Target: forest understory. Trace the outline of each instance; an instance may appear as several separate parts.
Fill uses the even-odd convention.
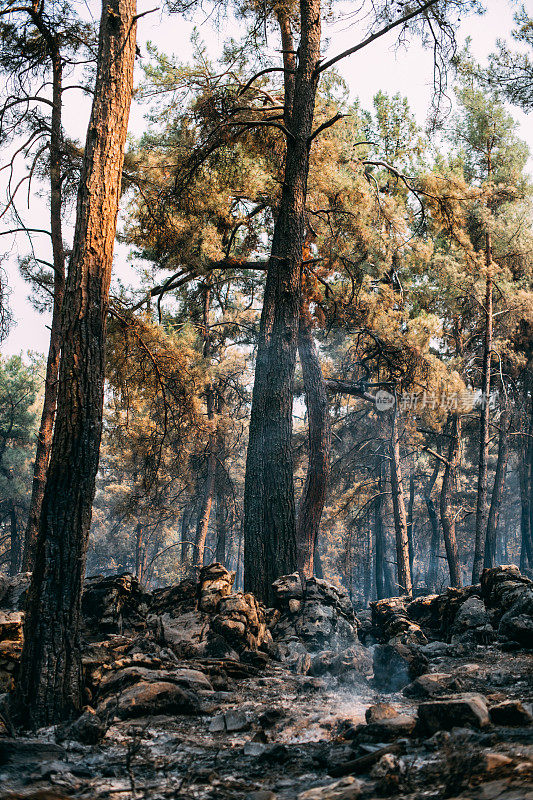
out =
[[[3,694],[3,733],[0,742],[0,785],[6,798],[208,798],[260,800],[350,800],[354,798],[470,798],[477,800],[528,800],[533,797],[533,583],[512,566],[484,570],[481,585],[424,597],[383,599],[354,614],[345,590],[313,578],[303,586],[297,573],[276,581],[276,609],[266,609],[251,596],[232,591],[233,574],[216,564],[203,568],[198,579],[149,593],[130,575],[88,579],[83,599],[83,655],[86,709],[75,722],[38,730],[31,737],[14,735]],[[3,690],[11,687],[20,650],[22,610],[28,575],[2,579],[0,591],[0,678]]]

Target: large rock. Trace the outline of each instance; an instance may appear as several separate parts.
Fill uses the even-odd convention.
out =
[[[493,624],[498,625],[498,633],[503,637],[526,647],[533,647],[533,581],[522,575],[516,566],[512,564],[483,570],[481,581],[481,590],[487,608],[491,610],[493,618]]]
[[[428,673],[418,677],[404,688],[402,692],[404,696],[419,699],[423,699],[441,696],[457,690],[459,688],[457,679],[453,675],[446,673]]]
[[[373,627],[378,633],[382,642],[400,643],[406,645],[422,645],[427,643],[427,638],[419,625],[408,618],[405,598],[395,597],[381,600],[371,603]]]
[[[451,630],[452,634],[462,634],[472,629],[484,627],[490,624],[490,619],[484,603],[482,599],[476,596],[471,596],[460,605],[454,619]]]
[[[86,579],[82,599],[82,612],[87,630],[92,634],[97,633],[120,633],[127,629],[140,630],[146,628],[146,622],[151,596],[134,576],[128,573],[119,575],[107,576],[94,576]]]
[[[519,700],[508,700],[489,707],[490,720],[496,725],[513,726],[526,726],[533,723],[533,716],[523,705]]]
[[[221,599],[228,596],[231,592],[235,577],[235,573],[229,571],[221,564],[217,562],[203,567],[200,571],[198,588],[199,598],[198,605],[200,610],[207,612],[215,612],[218,608]]]
[[[360,796],[362,790],[361,783],[351,776],[348,776],[328,785],[307,790],[299,794],[297,800],[354,800]]]
[[[486,700],[482,694],[461,694],[442,700],[435,700],[421,703],[418,708],[418,716],[420,728],[425,734],[430,735],[440,730],[450,730],[455,727],[470,727],[482,729],[490,725],[490,720]]]
[[[184,716],[199,713],[199,701],[197,696],[192,692],[185,690],[175,683],[167,681],[150,682],[141,681],[129,687],[117,696],[109,696],[98,708],[99,716],[105,717],[111,714],[123,719],[147,716],[180,714]]]
[[[357,630],[357,622],[349,596],[343,588],[315,578],[308,579],[303,586],[299,575],[295,573],[281,578],[273,584],[279,616],[272,629],[272,634],[277,646],[279,658],[300,673],[311,668],[311,664],[315,662],[316,674],[326,671],[327,662],[333,663],[339,653],[358,645]],[[328,655],[321,659],[313,658],[326,651]],[[346,669],[354,668],[353,652],[351,666],[346,664]]]
[[[26,593],[30,583],[31,577],[31,573],[19,573],[13,576],[0,576],[0,609],[15,611],[23,611],[25,606]]]
[[[418,677],[428,671],[428,660],[418,646],[397,643],[391,644],[390,643],[375,646],[373,660],[375,685],[379,689],[392,692],[398,691]]]

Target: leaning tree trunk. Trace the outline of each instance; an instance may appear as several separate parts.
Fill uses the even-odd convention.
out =
[[[245,588],[263,601],[273,602],[272,582],[281,575],[293,572],[297,566],[292,447],[292,421],[293,383],[297,344],[308,171],[315,100],[318,81],[317,68],[320,56],[320,0],[300,0],[300,40],[294,85],[292,108],[286,107],[287,141],[282,195],[276,219],[268,268],[260,327],[250,423],[246,468],[244,507],[244,558]]]
[[[397,412],[396,404],[391,414],[390,457],[390,471],[396,546],[398,590],[401,595],[412,595],[412,585],[409,554],[409,546],[407,524],[407,519],[402,481],[400,454],[400,445]]]
[[[78,195],[73,250],[69,266],[62,316],[63,337],[59,377],[57,414],[41,515],[34,570],[30,587],[24,629],[24,642],[14,703],[17,719],[26,726],[37,727],[53,724],[78,712],[82,706],[82,673],[79,634],[81,600],[87,544],[99,457],[103,413],[105,328],[124,152],[132,90],[136,32],[136,0],[106,0],[102,4],[96,81]]]
[[[298,342],[298,351],[302,368],[308,414],[308,444],[309,450],[307,475],[298,509],[296,528],[296,534],[298,561],[298,569],[308,578],[313,576],[314,556],[321,518],[325,503],[330,464],[331,433],[327,392],[316,345],[313,337],[308,301],[301,305],[300,312]]]
[[[493,320],[493,296],[491,267],[492,263],[492,250],[491,233],[486,232],[485,263],[487,271],[485,297],[485,324],[483,350],[482,381],[481,385],[482,395],[482,404],[480,416],[479,434],[480,438],[475,530],[475,545],[472,572],[472,584],[478,583],[480,579],[484,560],[484,550],[488,518],[488,469],[490,434],[490,409],[489,405],[491,382],[491,364]]]
[[[460,588],[462,584],[456,537],[456,520],[453,499],[453,495],[460,455],[462,419],[459,414],[452,414],[450,428],[450,440],[447,459],[441,488],[440,505],[441,521],[449,570],[451,586]]]
[[[62,233],[62,176],[61,172],[62,138],[62,60],[56,40],[50,41],[52,68],[52,107],[50,131],[50,220],[54,278],[52,319],[44,388],[43,406],[37,441],[33,473],[32,493],[25,535],[22,567],[24,571],[32,571],[34,563],[36,543],[50,453],[56,408],[58,384],[58,374],[61,346],[61,310],[65,286],[65,258]]]
[[[509,410],[505,407],[502,412],[500,419],[500,430],[497,462],[487,526],[485,548],[484,567],[489,568],[496,566],[497,538],[498,525],[509,452],[509,440],[510,418]]]

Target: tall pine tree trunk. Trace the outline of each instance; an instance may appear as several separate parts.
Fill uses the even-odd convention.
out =
[[[488,517],[488,469],[490,434],[490,409],[489,405],[491,384],[491,367],[493,324],[493,291],[492,268],[492,246],[491,233],[487,232],[485,238],[485,264],[487,272],[485,294],[485,315],[481,391],[482,391],[479,432],[479,456],[475,532],[475,545],[472,572],[472,584],[479,582],[484,561],[484,554]],[[490,160],[489,162],[489,180],[491,175]]]
[[[440,533],[439,520],[431,494],[439,473],[441,461],[436,460],[432,473],[424,489],[424,497],[431,526],[431,532],[428,568],[426,579],[428,589],[433,590],[437,589],[437,583],[439,567],[440,541]]]
[[[489,568],[496,565],[497,541],[498,525],[509,452],[509,440],[510,418],[509,410],[504,406],[500,419],[500,430],[497,462],[487,526],[485,549],[484,566]]]
[[[135,0],[106,0],[102,4],[96,81],[78,195],[73,250],[69,266],[62,316],[63,335],[59,377],[57,413],[41,515],[34,570],[30,587],[24,629],[24,642],[13,708],[21,724],[32,727],[50,725],[78,713],[82,706],[82,673],[79,631],[81,600],[87,544],[99,457],[103,411],[105,327],[125,144],[132,91],[136,33]]]
[[[450,439],[446,464],[442,483],[440,499],[440,512],[451,586],[460,588],[462,584],[456,537],[456,519],[453,498],[460,455],[462,422],[459,414],[452,414],[450,421]]]
[[[201,567],[204,562],[204,554],[215,490],[216,464],[216,432],[212,429],[209,434],[208,445],[206,479],[198,515],[195,543],[194,562],[195,566]],[[212,293],[207,285],[204,289],[204,302],[203,317],[204,337],[203,354],[205,361],[209,360],[211,353],[211,339],[209,325],[210,299]],[[209,381],[206,387],[206,397],[207,417],[210,423],[213,424],[215,413],[215,397],[213,387]]]
[[[50,131],[50,218],[54,276],[53,306],[45,380],[43,406],[38,434],[33,474],[32,492],[24,543],[24,551],[22,567],[24,571],[31,571],[34,565],[35,551],[51,447],[57,399],[59,365],[61,346],[61,311],[65,286],[65,258],[62,233],[62,172],[61,167],[62,147],[62,60],[56,39],[47,38],[52,64],[52,109]]]
[[[319,62],[321,21],[319,0],[300,0],[300,34],[292,106],[285,109],[288,130],[282,195],[276,219],[268,268],[260,327],[247,452],[244,506],[244,587],[266,603],[273,601],[272,582],[281,575],[293,572],[297,566],[292,447],[293,382],[297,347],[303,247],[305,231],[305,208],[311,139],[318,77],[316,69]]]
[[[20,571],[21,563],[21,539],[17,514],[15,505],[12,500],[10,503],[9,517],[10,521],[10,550],[9,571],[9,575],[13,576]]]
[[[412,583],[410,565],[407,520],[401,470],[400,449],[400,439],[397,415],[397,409],[396,404],[391,413],[391,428],[389,452],[390,456],[390,467],[391,487],[395,532],[398,590],[401,595],[412,595]]]
[[[412,473],[409,480],[409,494],[407,510],[407,531],[409,550],[409,561],[411,576],[413,581],[414,548],[414,513],[415,491],[415,479]]]
[[[308,301],[301,303],[299,324],[298,351],[302,368],[308,414],[308,466],[306,478],[298,509],[296,528],[296,533],[298,560],[298,569],[307,577],[313,577],[313,567],[314,555],[321,518],[325,503],[330,464],[331,435],[329,413],[329,406],[325,383],[313,334]]]

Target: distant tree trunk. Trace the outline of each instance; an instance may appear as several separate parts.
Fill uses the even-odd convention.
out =
[[[390,454],[390,465],[391,487],[395,532],[397,568],[398,588],[400,595],[412,595],[412,586],[409,553],[409,548],[406,513],[402,480],[400,454],[400,444],[396,404],[391,413]]]
[[[440,512],[451,586],[460,588],[462,584],[456,537],[456,522],[453,495],[460,456],[461,436],[461,418],[459,414],[452,414],[450,420],[450,438],[447,459],[442,483],[440,499]]]
[[[132,91],[136,33],[135,0],[106,0],[102,4],[96,81],[78,195],[75,231],[62,314],[63,337],[59,377],[57,414],[41,515],[34,570],[29,592],[24,629],[24,641],[13,711],[22,725],[36,727],[54,724],[79,712],[82,706],[82,673],[79,631],[81,600],[87,544],[99,457],[103,413],[105,328],[124,152]]]
[[[482,393],[482,404],[480,414],[479,434],[480,438],[475,531],[475,544],[472,574],[472,584],[479,583],[484,561],[484,551],[488,518],[488,469],[490,434],[490,409],[489,405],[491,384],[491,364],[493,320],[492,244],[491,235],[488,231],[485,238],[485,264],[487,272],[485,296],[485,322],[481,389]],[[490,161],[489,163],[489,180],[491,174]]]
[[[143,580],[144,574],[144,568],[146,552],[146,545],[144,539],[144,530],[142,524],[138,522],[136,527],[135,542],[135,576],[141,583]]]
[[[181,524],[181,537],[180,560],[181,565],[188,568],[190,559],[191,548],[190,539],[190,532],[191,522],[196,504],[192,498],[185,506],[183,510]]]
[[[414,549],[414,524],[413,519],[415,495],[415,479],[412,473],[409,480],[409,496],[407,510],[407,532],[409,551],[409,562],[411,575],[413,580]]]
[[[260,324],[246,466],[244,509],[244,562],[245,588],[267,603],[273,602],[272,583],[281,575],[293,572],[297,566],[292,444],[293,383],[297,345],[309,158],[318,76],[316,69],[320,58],[321,13],[319,0],[301,0],[300,40],[297,60],[294,44],[283,55],[286,69],[296,69],[293,84],[291,72],[286,73],[286,88],[290,83],[293,101],[286,95],[285,115],[287,128],[285,166],[281,198],[275,223]],[[291,42],[290,26],[284,37]]]
[[[217,462],[216,455],[216,432],[212,429],[209,434],[208,442],[206,480],[198,516],[195,542],[194,565],[201,567],[204,563],[204,553],[215,490],[216,466]],[[210,287],[204,286],[204,304],[203,317],[204,337],[203,354],[205,361],[209,360],[211,353],[211,340],[209,324],[210,300],[211,293]],[[212,424],[215,416],[215,396],[213,387],[209,382],[206,387],[206,396],[207,418]]]
[[[302,368],[308,414],[308,466],[306,478],[298,509],[296,528],[296,534],[298,557],[298,569],[307,577],[312,577],[315,547],[325,500],[330,467],[330,458],[331,436],[328,399],[317,348],[312,333],[312,327],[308,302],[302,302],[300,312],[298,343],[298,351]]]
[[[384,464],[383,459],[380,459],[378,467],[378,473],[377,494],[374,500],[374,549],[375,577],[376,595],[377,599],[381,599],[390,595],[390,586],[387,585],[386,545],[383,522],[384,512],[384,492],[385,488],[384,473]]]
[[[226,559],[227,518],[228,512],[226,499],[223,491],[219,489],[217,493],[216,512],[216,547],[215,558],[216,562],[226,565]]]
[[[54,273],[53,306],[45,380],[43,405],[36,449],[33,474],[32,492],[25,534],[23,562],[22,566],[24,571],[32,571],[34,563],[36,544],[51,447],[57,399],[59,362],[61,349],[61,310],[65,286],[65,258],[62,231],[62,172],[61,168],[62,146],[62,60],[57,41],[48,37],[48,46],[51,51],[52,73],[52,106],[49,149],[50,167],[50,212],[51,238]]]
[[[437,479],[440,468],[440,461],[436,460],[432,473],[424,489],[424,495],[432,532],[430,542],[430,548],[428,564],[427,581],[428,589],[436,590],[437,586],[440,546],[440,534],[439,521],[431,493]]]
[[[319,579],[324,579],[324,574],[322,564],[322,560],[320,554],[319,542],[317,537],[315,541],[315,546],[313,563],[314,571],[314,576]]]
[[[530,467],[528,455],[528,439],[524,437],[525,440],[522,445],[520,450],[519,473],[520,490],[521,512],[520,522],[521,538],[520,563],[520,569],[523,571],[533,566],[533,550],[531,543],[530,506],[531,499],[530,476]]]
[[[510,418],[509,410],[505,407],[502,411],[500,419],[500,430],[497,462],[487,526],[485,550],[484,566],[489,568],[496,565],[497,539],[498,525],[503,492],[505,481],[507,464],[509,452],[509,440]]]
[[[19,529],[16,507],[11,500],[9,513],[10,523],[10,551],[9,574],[11,576],[15,575],[20,571],[21,563],[21,537]]]
[[[364,586],[364,599],[365,605],[372,597],[372,529],[370,513],[367,513],[366,520],[366,539],[363,588]]]

